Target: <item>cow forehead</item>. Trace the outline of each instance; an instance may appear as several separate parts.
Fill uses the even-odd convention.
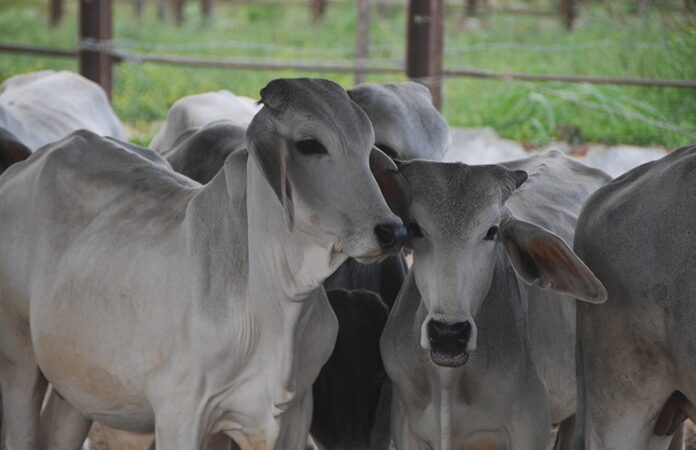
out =
[[[291,128],[304,125],[336,133],[347,141],[371,146],[374,139],[372,124],[364,111],[350,99],[345,90],[336,84],[327,80],[302,79],[276,80],[262,90],[263,102],[282,122],[286,122]]]
[[[402,172],[412,190],[413,200],[411,211],[413,218],[427,221],[429,232],[455,234],[478,227],[484,222],[494,220],[503,203],[503,194],[504,184],[502,180],[503,169],[495,166],[470,166],[459,163],[441,163],[414,161]]]

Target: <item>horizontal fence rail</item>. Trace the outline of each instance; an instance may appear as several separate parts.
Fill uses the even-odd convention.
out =
[[[126,61],[140,63],[151,63],[173,65],[185,67],[221,68],[245,70],[298,71],[336,73],[393,74],[405,74],[404,66],[380,66],[372,65],[368,62],[344,63],[340,62],[322,63],[307,61],[284,62],[249,58],[206,58],[177,55],[132,52],[115,49],[111,42],[83,41],[79,48],[104,53],[113,57],[115,61]],[[445,68],[442,74],[443,78],[452,78],[463,77],[540,82],[556,82],[602,84],[615,85],[696,89],[696,81],[672,79],[654,79],[569,75],[550,74],[508,73],[475,68]],[[0,52],[32,54],[53,57],[76,57],[79,50],[70,50],[29,46],[18,44],[0,44]]]
[[[77,50],[71,50],[51,48],[31,46],[16,44],[4,44],[0,43],[0,52],[9,53],[19,53],[53,57],[59,57],[76,58],[78,53]]]
[[[542,74],[510,73],[497,72],[471,68],[473,69],[443,69],[443,76],[450,77],[461,77],[490,78],[506,80],[535,81],[549,81],[573,83],[607,84],[614,85],[624,85],[681,88],[691,89],[696,88],[696,81],[671,79],[652,79],[609,77],[566,75]]]

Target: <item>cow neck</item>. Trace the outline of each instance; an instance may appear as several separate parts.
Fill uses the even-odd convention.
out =
[[[272,189],[260,171],[254,160],[250,157],[247,164],[247,206],[250,256],[249,261],[249,288],[253,296],[270,297],[282,306],[288,303],[304,302],[323,282],[347,258],[333,251],[333,243],[329,242],[319,243],[297,228],[290,230],[286,221],[283,207]],[[260,288],[260,292],[253,291]]]
[[[278,359],[275,371],[278,377],[273,396],[275,415],[281,414],[289,404],[297,398],[298,391],[306,388],[298,378],[298,353],[305,347],[301,342],[299,324],[304,322],[304,327],[322,325],[306,321],[314,307],[317,289],[323,289],[320,284],[347,258],[337,257],[330,244],[321,245],[296,229],[292,232],[286,223],[285,212],[276,195],[258,168],[251,156],[247,163],[247,204],[249,255],[248,298],[253,302],[252,311],[257,320],[276,330],[275,338],[271,343]]]

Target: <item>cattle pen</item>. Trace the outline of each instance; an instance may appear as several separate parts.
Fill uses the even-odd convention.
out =
[[[444,0],[420,1],[394,0],[228,0],[185,2],[157,0],[92,0],[88,1],[34,0],[0,12],[6,32],[0,33],[0,53],[8,54],[0,68],[5,77],[36,68],[66,69],[79,72],[101,85],[112,99],[136,143],[147,144],[170,104],[184,95],[222,87],[255,98],[262,81],[277,77],[316,76],[332,79],[345,86],[364,81],[381,82],[410,79],[428,86],[435,104],[455,126],[492,127],[529,148],[547,143],[552,138],[582,130],[582,141],[647,145],[676,146],[696,140],[694,117],[687,105],[696,92],[696,75],[687,63],[693,39],[688,33],[696,16],[686,0],[655,2],[646,13],[638,9],[639,0],[571,2],[574,23],[569,28],[561,0]],[[17,26],[38,19],[52,25],[40,33]],[[524,115],[533,109],[530,119],[520,121],[520,107]],[[596,113],[606,118],[598,122]]]
[[[266,61],[252,58],[209,58],[150,53],[146,54],[135,53],[117,48],[112,40],[113,14],[112,0],[79,0],[79,28],[77,48],[72,50],[30,46],[16,43],[0,43],[0,52],[18,53],[67,58],[78,58],[81,74],[101,85],[110,97],[112,90],[112,64],[129,61],[194,67],[219,68],[243,70],[284,70],[355,74],[358,82],[364,74],[378,73],[405,74],[408,78],[424,84],[431,90],[436,107],[441,108],[442,79],[456,77],[469,77],[538,82],[542,81],[664,87],[696,89],[696,81],[675,79],[655,79],[597,76],[521,73],[513,72],[503,72],[474,68],[443,67],[443,18],[446,7],[454,6],[442,0],[407,0],[407,4],[382,2],[377,4],[384,6],[406,6],[408,10],[406,57],[404,66],[368,64],[360,55],[367,43],[358,39],[354,64],[287,62]],[[568,28],[572,28],[576,7],[575,0],[564,0],[559,3],[560,12]],[[58,22],[62,14],[62,0],[50,0],[50,23]],[[323,0],[295,3],[311,6],[317,14],[322,14],[327,2]],[[553,11],[535,10],[508,10],[512,13],[543,15],[553,15]],[[172,2],[176,21],[181,23],[183,0]],[[369,8],[369,0],[358,0],[358,13],[361,19],[366,15],[362,10]],[[211,0],[201,0],[203,15],[210,15]],[[474,9],[475,1],[469,0],[466,6]],[[690,3],[686,1],[684,11],[688,11]],[[358,36],[368,34],[358,29]],[[275,1],[279,5],[293,2]],[[135,3],[142,6],[142,0]]]

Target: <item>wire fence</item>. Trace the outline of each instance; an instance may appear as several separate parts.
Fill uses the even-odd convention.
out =
[[[323,62],[308,60],[278,61],[277,59],[243,58],[201,58],[168,54],[133,52],[119,46],[120,41],[102,41],[91,39],[83,39],[78,46],[81,50],[88,50],[106,53],[120,60],[135,62],[151,62],[164,64],[185,65],[196,67],[209,67],[239,69],[254,69],[303,70],[321,72],[354,73],[404,73],[404,64],[390,66],[374,64],[375,60],[370,58],[369,63],[356,61],[352,62],[339,61]],[[430,84],[445,78],[468,77],[526,81],[554,81],[570,83],[611,84],[618,85],[649,86],[696,89],[696,81],[686,80],[652,79],[571,75],[539,74],[519,73],[513,72],[507,73],[470,67],[444,69],[441,77],[423,77],[418,80]],[[266,46],[266,48],[272,47],[277,51],[281,46]]]
[[[0,42],[0,52],[22,53],[31,55],[76,58],[85,53],[109,56],[113,61],[135,64],[151,63],[187,67],[218,68],[242,70],[269,70],[325,73],[386,74],[407,75],[405,57],[373,57],[358,60],[355,47],[305,48],[241,40],[219,40],[179,43],[147,42],[131,39],[104,39],[87,37],[80,39],[75,49],[59,49]],[[433,76],[413,76],[409,77],[428,86],[440,86],[445,80],[465,77],[508,81],[537,92],[614,116],[643,123],[696,140],[696,132],[638,112],[593,101],[566,90],[550,87],[542,82],[574,83],[690,89],[696,89],[696,81],[684,79],[664,79],[512,72],[489,70],[473,66],[447,67]],[[445,45],[442,51],[446,57],[479,52],[507,50],[517,52],[532,52],[545,54],[564,53],[612,47],[639,49],[662,49],[674,44],[670,41],[620,40],[599,39],[591,41],[572,43],[550,43],[538,44],[503,41],[450,46]],[[373,44],[368,47],[371,54],[404,55],[404,47],[390,44]],[[252,52],[258,56],[202,56],[190,54],[209,51],[237,51]],[[268,0],[286,5],[288,0]],[[405,1],[388,3],[404,5]],[[284,59],[278,58],[277,54],[283,54]]]

